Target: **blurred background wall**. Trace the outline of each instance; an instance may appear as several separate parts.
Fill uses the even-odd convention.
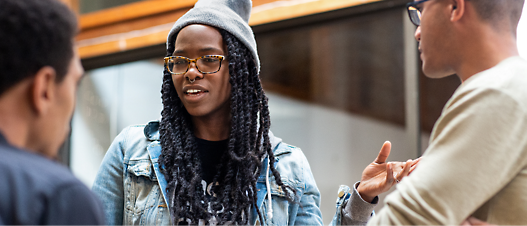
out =
[[[430,131],[443,106],[460,83],[456,75],[437,80],[428,79],[422,74],[413,33],[416,29],[408,20],[405,7],[406,0],[253,0],[253,9],[250,23],[254,30],[262,65],[261,78],[269,100],[273,132],[287,143],[300,147],[307,157],[322,195],[322,210],[325,224],[329,223],[334,213],[339,184],[351,185],[359,180],[362,171],[376,156],[384,141],[391,140],[393,149],[389,160],[403,161],[420,156],[427,146]],[[79,13],[81,31],[77,40],[86,74],[80,85],[75,113],[73,118],[71,135],[61,150],[62,161],[87,185],[91,186],[102,159],[114,137],[125,127],[160,119],[161,103],[160,92],[166,36],[174,21],[194,5],[195,0],[62,0]],[[527,54],[527,19],[522,19],[518,33],[521,54]]]

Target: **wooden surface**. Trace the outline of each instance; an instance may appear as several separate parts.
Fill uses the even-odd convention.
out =
[[[264,4],[254,4],[249,24],[252,26],[264,24],[299,17],[345,8],[378,1],[381,0],[292,0],[288,1],[270,1]]]
[[[147,18],[154,15],[168,12],[177,11],[181,9],[190,9],[195,4],[196,0],[149,0],[128,4],[123,6],[111,8],[95,12],[82,15],[80,19],[80,26],[81,30],[108,25],[108,24],[124,22],[141,18]]]
[[[193,6],[197,0],[148,0],[81,15],[79,19],[80,32],[76,39],[80,55],[83,59],[101,56],[118,52],[147,47],[164,43],[173,23]],[[263,0],[253,0],[253,10],[249,24],[253,26],[315,14],[368,3],[375,2],[379,0]],[[75,0],[61,0],[69,4],[75,4]]]

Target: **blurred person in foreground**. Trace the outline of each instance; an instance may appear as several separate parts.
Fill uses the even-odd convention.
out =
[[[372,225],[442,225],[479,224],[480,220],[499,225],[527,225],[527,62],[518,56],[516,41],[516,31],[525,0],[421,0],[408,3],[408,9],[411,21],[417,26],[415,37],[419,44],[424,73],[431,78],[440,78],[455,74],[463,81],[447,103],[431,134],[430,144],[415,171],[396,186],[396,190],[386,198],[384,207],[367,224]]]
[[[77,30],[76,17],[67,7],[56,1],[48,0],[0,0],[0,162],[0,223],[10,225],[26,224],[33,225],[50,224],[54,225],[65,224],[104,224],[104,217],[101,204],[88,188],[72,175],[68,169],[53,161],[59,149],[69,132],[69,124],[74,107],[76,87],[84,72],[73,44]]]

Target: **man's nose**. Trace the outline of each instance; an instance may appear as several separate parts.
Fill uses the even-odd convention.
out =
[[[421,31],[420,26],[418,26],[414,34],[415,39],[418,41],[420,41],[421,35]]]

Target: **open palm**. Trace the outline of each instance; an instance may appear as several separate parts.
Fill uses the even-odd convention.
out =
[[[365,168],[362,174],[361,181],[357,189],[362,198],[366,201],[370,202],[378,195],[387,191],[404,177],[414,170],[420,159],[413,160],[409,160],[405,162],[386,162],[391,150],[391,143],[387,140],[383,145],[376,159]]]

